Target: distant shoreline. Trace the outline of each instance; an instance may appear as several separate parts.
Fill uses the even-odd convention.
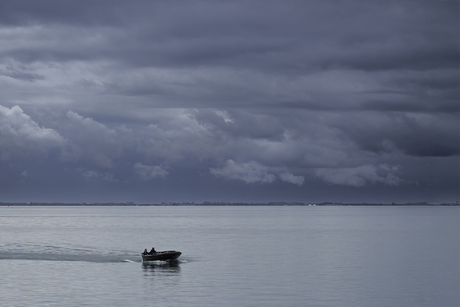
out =
[[[441,203],[437,204],[424,202],[396,203],[341,203],[331,202],[313,203],[291,202],[263,202],[259,203],[233,202],[205,202],[199,203],[189,202],[176,203],[172,202],[168,203],[161,203],[141,204],[131,202],[121,203],[65,203],[33,202],[0,202],[0,206],[459,206],[459,203]]]

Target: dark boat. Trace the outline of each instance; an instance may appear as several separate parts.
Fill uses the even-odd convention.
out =
[[[142,255],[142,259],[144,262],[147,261],[161,261],[176,260],[181,254],[181,252],[172,250],[170,251],[163,251],[152,253],[144,254],[140,254]]]

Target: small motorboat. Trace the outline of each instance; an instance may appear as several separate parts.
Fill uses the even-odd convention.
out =
[[[173,250],[169,250],[171,251],[163,251],[151,253],[146,253],[148,254],[142,253],[141,256],[142,254],[142,259],[144,262],[149,261],[161,261],[176,260],[181,254],[181,252]]]

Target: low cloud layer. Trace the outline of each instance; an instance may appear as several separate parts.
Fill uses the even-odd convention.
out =
[[[322,168],[316,170],[316,175],[323,180],[334,184],[341,185],[360,187],[368,185],[368,184],[381,183],[388,185],[398,185],[402,180],[397,176],[398,166],[378,165],[380,166],[367,165],[363,165],[353,168],[342,168],[326,169]]]
[[[5,0],[0,14],[0,201],[124,201],[147,202],[178,201],[358,201],[381,202],[429,201],[438,202],[459,200],[459,172],[459,1],[387,1],[379,3],[351,0],[330,5],[322,1],[234,1],[230,2],[214,1],[83,1],[73,4],[60,1],[15,1]]]

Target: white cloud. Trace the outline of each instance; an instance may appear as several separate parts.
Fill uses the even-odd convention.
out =
[[[209,172],[215,176],[231,179],[241,180],[247,183],[272,183],[277,179],[280,168],[270,168],[253,161],[245,163],[237,163],[230,158],[222,168],[211,168]],[[304,182],[304,177],[295,175],[284,171],[283,173],[279,174],[279,178],[283,181],[301,186]]]
[[[222,152],[230,152],[230,145],[223,141],[221,132],[212,129],[205,120],[199,120],[194,116],[200,112],[194,110],[176,109],[162,110],[155,110],[155,115],[151,117],[152,124],[148,125],[142,132],[139,146],[137,147],[138,151],[150,159],[154,158],[160,159],[165,163],[174,163],[188,158],[211,159],[222,154]]]
[[[67,111],[67,117],[71,122],[71,123],[80,125],[86,132],[96,133],[109,140],[113,140],[116,135],[116,131],[110,129],[106,126],[96,121],[91,118],[86,118],[73,111]]]
[[[234,123],[234,119],[231,117],[227,111],[220,110],[216,110],[215,113],[217,115],[223,119],[225,123]]]
[[[402,180],[397,175],[399,168],[398,166],[391,166],[384,164],[379,166],[367,165],[360,166],[353,168],[321,168],[316,170],[316,175],[323,180],[327,182],[339,185],[343,185],[359,187],[378,182],[388,185],[398,185]]]
[[[64,145],[65,141],[63,137],[61,137],[59,133],[52,129],[41,127],[18,106],[13,106],[11,109],[0,105],[0,159],[6,159],[13,155],[20,155],[36,153],[45,153],[53,148],[59,148]]]
[[[281,173],[280,176],[281,180],[298,185],[299,186],[303,185],[304,181],[304,177],[302,176],[297,176],[290,173]]]
[[[67,117],[70,122],[71,132],[69,138],[72,142],[72,147],[68,153],[67,159],[72,160],[84,159],[90,161],[97,166],[100,167],[110,168],[113,164],[113,158],[119,154],[121,150],[118,140],[118,135],[116,130],[110,129],[106,126],[90,118],[86,118],[72,111],[67,111]]]
[[[86,180],[90,181],[95,180],[99,180],[111,182],[117,182],[119,181],[115,179],[113,174],[94,170],[89,170],[81,168],[77,169],[78,174],[79,172]]]
[[[157,166],[145,165],[139,162],[134,165],[134,172],[139,175],[142,179],[146,180],[151,179],[158,177],[165,177],[169,173],[160,166]]]
[[[230,159],[227,161],[225,166],[219,169],[213,168],[210,169],[211,174],[220,177],[231,179],[243,180],[247,183],[271,183],[276,179],[275,175],[269,173],[269,169],[266,167],[258,163],[253,161],[246,163],[237,163]]]

